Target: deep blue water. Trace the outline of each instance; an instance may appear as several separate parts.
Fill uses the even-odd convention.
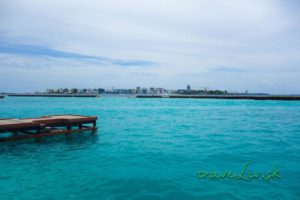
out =
[[[122,199],[188,199],[300,199],[300,102],[284,101],[223,100],[201,99],[146,99],[124,98],[69,98],[7,97],[0,101],[0,118],[13,117],[17,118],[69,113],[98,116],[98,133],[94,136],[87,133],[73,135],[70,139],[60,136],[44,138],[40,142],[30,141],[0,143],[0,199]],[[201,170],[207,170],[221,172],[230,171],[239,172],[246,162],[251,162],[250,168],[254,171],[264,172],[273,170],[276,162],[281,178],[267,182],[261,179],[249,181],[237,180],[214,180],[198,179],[195,173]]]

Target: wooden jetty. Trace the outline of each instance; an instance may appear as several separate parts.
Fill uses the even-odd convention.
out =
[[[91,116],[86,116],[78,115],[69,114],[65,115],[60,115],[44,116],[37,118],[28,118],[22,119],[8,118],[0,119],[0,143],[1,142],[19,140],[23,139],[36,138],[36,139],[47,136],[59,135],[63,134],[70,135],[71,133],[75,133],[85,131],[94,131],[97,129],[96,125],[97,117]],[[9,133],[9,136],[3,136],[1,133]],[[92,124],[88,126],[88,124]]]

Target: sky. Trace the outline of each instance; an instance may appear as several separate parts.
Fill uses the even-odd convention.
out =
[[[264,92],[278,94],[300,94],[300,1],[296,0],[169,0],[108,0],[42,0],[0,0],[0,92],[26,92],[43,91],[49,88],[108,88],[163,87],[171,89],[185,88],[188,83],[193,89],[201,89],[205,88],[241,92]]]

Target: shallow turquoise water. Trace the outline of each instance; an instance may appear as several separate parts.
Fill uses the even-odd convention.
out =
[[[0,199],[146,199],[289,199],[300,199],[300,102],[277,101],[226,100],[192,99],[146,99],[124,98],[68,98],[8,97],[0,101],[0,118],[15,117],[34,117],[44,115],[69,113],[99,116],[98,125],[99,129],[97,135],[93,136],[88,133],[73,135],[71,139],[60,136],[45,138],[39,142],[31,141],[7,143],[0,143]],[[276,163],[282,179],[268,181],[260,180],[253,181],[231,180],[199,180],[195,174],[199,170],[233,171],[239,172],[246,162],[251,162],[251,169],[262,172],[271,171]]]

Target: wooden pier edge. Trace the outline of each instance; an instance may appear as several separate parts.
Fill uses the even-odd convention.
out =
[[[78,133],[84,131],[96,131],[97,129],[97,127],[92,127],[88,128],[84,128],[75,130],[59,130],[47,133],[43,133],[28,135],[19,135],[11,137],[0,138],[0,142],[6,142],[19,140],[28,139],[38,139],[42,137],[51,136],[60,135],[65,134],[65,135],[69,134]]]
[[[29,139],[33,138],[38,139],[42,137],[60,135],[64,134],[69,137],[73,133],[78,133],[84,131],[92,131],[92,133],[95,133],[97,129],[96,122],[98,117],[75,115],[63,115],[45,116],[37,118],[21,119],[22,120],[14,119],[0,119],[0,133],[11,133],[11,136],[3,137],[0,138],[0,142],[5,142],[18,140]],[[88,124],[92,124],[92,126],[85,126]]]

